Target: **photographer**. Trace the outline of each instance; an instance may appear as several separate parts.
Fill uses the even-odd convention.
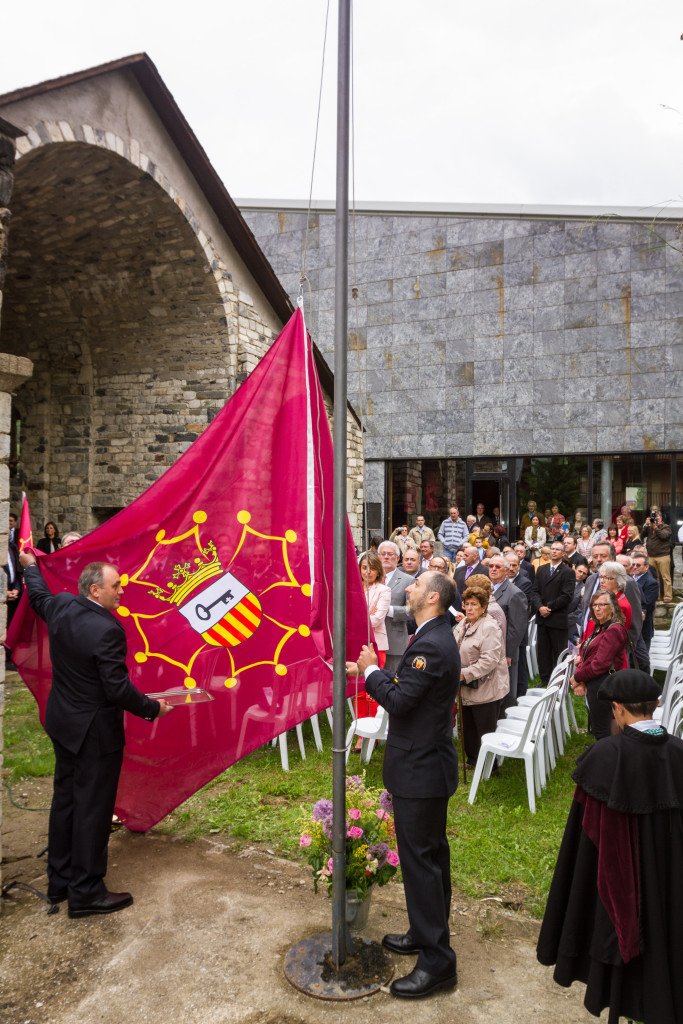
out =
[[[671,603],[673,598],[672,589],[671,566],[671,540],[672,534],[671,527],[664,522],[661,512],[657,507],[653,507],[645,521],[642,533],[645,540],[650,566],[654,568],[658,576],[663,597],[664,603]]]

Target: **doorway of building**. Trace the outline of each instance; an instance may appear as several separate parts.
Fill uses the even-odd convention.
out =
[[[500,485],[500,481],[496,479],[473,479],[472,484],[472,489],[471,504],[468,506],[466,514],[476,514],[477,505],[481,503],[484,507],[485,513],[488,517],[493,518],[494,509],[501,509]]]

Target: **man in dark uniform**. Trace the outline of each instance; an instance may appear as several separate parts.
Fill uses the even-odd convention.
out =
[[[378,669],[375,651],[364,645],[357,666],[366,675],[366,691],[389,712],[389,726],[384,763],[384,783],[393,800],[396,829],[410,927],[406,934],[384,936],[383,945],[396,953],[419,955],[413,972],[391,984],[391,994],[404,998],[419,998],[437,990],[457,985],[456,956],[450,945],[449,922],[451,894],[449,843],[446,836],[447,802],[457,786],[457,756],[453,743],[452,713],[460,678],[459,652],[445,613],[454,601],[454,585],[448,576],[435,571],[424,572],[407,589],[410,612],[418,627],[394,674]]]
[[[531,605],[536,613],[537,631],[537,649],[539,672],[543,686],[547,685],[553,669],[557,663],[560,653],[567,647],[568,607],[574,594],[575,586],[575,574],[564,562],[564,545],[560,539],[551,544],[551,562],[538,568],[531,594]]]
[[[132,894],[108,892],[103,881],[107,867],[107,848],[124,747],[123,710],[150,721],[172,709],[168,703],[147,698],[130,681],[126,665],[126,637],[122,626],[111,613],[117,608],[123,591],[117,567],[99,562],[88,564],[79,578],[79,596],[68,593],[51,594],[43,579],[34,556],[26,551],[20,555],[32,608],[48,625],[53,678],[44,725],[55,749],[55,771],[48,840],[48,896],[53,905],[68,900],[70,918],[115,912],[133,903]]]
[[[567,988],[574,980],[586,984],[585,1007],[597,1017],[609,1005],[609,1024],[625,1018],[659,1024],[678,1024],[683,1018],[683,973],[680,968],[683,928],[683,743],[651,719],[661,688],[643,671],[627,669],[608,675],[598,691],[598,700],[611,702],[619,733],[597,741],[580,756],[573,778],[577,784],[557,862],[536,952],[541,964],[555,966],[554,981]]]

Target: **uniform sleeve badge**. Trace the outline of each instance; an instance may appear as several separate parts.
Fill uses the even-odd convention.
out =
[[[422,671],[426,669],[426,659],[422,656],[416,656],[412,662],[412,668]]]

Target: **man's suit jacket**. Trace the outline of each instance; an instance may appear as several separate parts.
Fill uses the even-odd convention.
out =
[[[642,635],[645,642],[649,644],[654,634],[654,624],[653,619],[656,603],[659,598],[659,582],[654,578],[650,572],[647,571],[635,580],[641,591],[642,599],[642,609],[645,614],[642,630]]]
[[[23,580],[23,573],[19,561],[18,547],[13,543],[8,541],[8,561],[3,568],[7,577],[7,589],[14,589],[18,590],[17,602],[21,597],[24,585]],[[10,564],[12,570],[10,572]],[[13,580],[10,579],[13,575]]]
[[[45,583],[38,566],[27,566],[24,574],[32,608],[48,624],[53,680],[46,711],[45,728],[49,735],[73,754],[77,754],[90,728],[97,728],[100,754],[110,753],[124,746],[123,710],[151,721],[158,715],[160,704],[140,692],[130,681],[126,665],[126,638],[124,629],[111,613],[90,599],[68,593],[52,594]]]
[[[391,606],[393,610],[393,616],[387,615],[385,620],[388,642],[388,656],[400,656],[405,649],[408,639],[408,634],[406,625],[408,614],[406,606],[406,588],[414,582],[414,577],[397,568],[394,572],[388,585],[391,591]]]
[[[528,605],[535,575],[532,568],[532,576],[528,575],[520,569],[520,571],[515,578],[510,581],[524,594]]]
[[[574,594],[575,584],[575,576],[572,570],[562,562],[551,575],[550,563],[538,567],[531,596],[531,602],[534,609],[537,613],[536,618],[537,624],[545,628],[567,630],[568,607]],[[552,611],[547,617],[539,616],[538,609],[543,606],[549,607]]]
[[[566,562],[571,568],[575,568],[577,565],[581,565],[588,566],[588,560],[576,550],[569,556],[566,556]]]
[[[481,562],[474,565],[472,573],[466,578],[467,567],[463,565],[458,568],[454,575],[454,579],[457,589],[461,596],[469,584],[472,577],[479,574],[489,577],[489,573],[487,567],[481,565]]]
[[[460,680],[460,656],[450,625],[444,616],[438,616],[423,624],[410,646],[405,652],[395,674],[384,670],[375,670],[366,678],[366,691],[389,712],[389,727],[384,761],[383,776],[385,786],[394,796],[408,798],[449,797],[457,787],[457,756],[453,742],[452,711]]]
[[[505,613],[507,622],[506,639],[506,656],[515,660],[518,656],[520,646],[526,637],[528,621],[527,608],[527,600],[523,593],[509,580],[504,580],[495,591],[495,600]]]
[[[520,560],[520,572],[526,574],[532,585],[535,578],[535,571],[533,566],[530,561],[525,558]]]

